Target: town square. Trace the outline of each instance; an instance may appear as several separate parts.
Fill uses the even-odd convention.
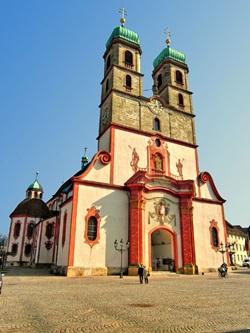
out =
[[[154,273],[150,276],[148,284],[139,284],[138,276],[124,276],[121,280],[120,276],[107,276],[70,278],[59,276],[49,275],[47,270],[23,268],[8,268],[5,273],[2,293],[0,297],[1,316],[0,321],[0,333],[52,333],[81,332],[144,333],[148,332],[161,333],[168,332],[227,333],[231,332],[243,333],[250,332],[249,301],[250,269],[241,267],[234,271],[229,272],[229,278],[219,279],[217,272],[209,273],[202,275],[186,275],[167,272]]]

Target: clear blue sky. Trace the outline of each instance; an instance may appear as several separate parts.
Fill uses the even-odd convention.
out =
[[[153,61],[165,46],[164,28],[168,27],[171,33],[171,47],[185,53],[189,69],[189,88],[193,93],[194,111],[196,115],[196,126],[200,171],[208,171],[212,176],[221,196],[227,200],[225,207],[226,219],[231,223],[245,227],[249,225],[248,202],[249,182],[248,178],[250,130],[250,113],[248,104],[250,69],[250,0],[175,1],[157,0],[126,1],[40,0],[1,0],[0,5],[0,39],[1,43],[0,62],[0,152],[1,156],[0,233],[8,234],[9,222],[9,215],[24,197],[26,189],[35,180],[35,171],[39,171],[38,179],[44,189],[44,201],[48,200],[57,190],[60,185],[80,169],[84,148],[88,147],[87,154],[90,160],[97,151],[97,143],[101,81],[103,77],[103,57],[106,42],[115,26],[120,25],[119,8],[124,6],[128,13],[125,26],[139,34],[143,53],[141,60],[144,77],[144,90],[151,89],[152,83],[151,75],[153,68]],[[150,92],[145,91],[145,96],[151,96]]]

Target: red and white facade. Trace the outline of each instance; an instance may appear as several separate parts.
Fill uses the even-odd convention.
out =
[[[130,274],[137,274],[137,264],[142,263],[155,270],[157,261],[160,265],[158,269],[190,274],[216,269],[221,263],[221,254],[217,252],[220,242],[227,243],[225,219],[223,205],[225,201],[219,194],[210,174],[206,172],[199,173],[198,154],[195,135],[191,96],[187,88],[187,66],[175,59],[168,58],[163,60],[153,72],[153,80],[167,72],[166,84],[160,89],[150,98],[142,97],[142,74],[140,74],[140,57],[141,51],[139,45],[125,39],[120,35],[115,37],[107,47],[104,56],[105,65],[100,112],[100,128],[98,140],[98,151],[90,163],[86,165],[74,176],[67,181],[46,204],[51,212],[57,212],[50,218],[40,217],[36,229],[35,258],[35,264],[54,264],[62,268],[62,272],[68,276],[103,275],[119,273],[121,256],[114,248],[114,241],[122,239],[130,243],[130,249],[123,254],[123,267]],[[11,223],[8,249],[9,253],[15,237],[13,229],[17,219],[22,219],[19,245],[20,253],[24,252],[27,217],[11,216]],[[184,79],[182,84],[172,80],[176,72],[181,72]],[[7,256],[10,262],[23,262],[23,256]],[[123,60],[130,52],[131,67]],[[175,104],[175,94],[177,94],[179,103]]]

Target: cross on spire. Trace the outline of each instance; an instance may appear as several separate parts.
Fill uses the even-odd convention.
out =
[[[127,13],[124,7],[123,7],[119,9],[119,11],[122,15],[122,19],[121,17],[120,21],[122,25],[123,28],[124,26],[125,21],[126,21],[124,16],[127,16]]]
[[[166,27],[164,31],[164,33],[165,33],[167,37],[166,42],[168,45],[169,47],[170,44],[171,39],[170,41],[170,39],[171,35],[169,29],[168,31],[168,27]]]

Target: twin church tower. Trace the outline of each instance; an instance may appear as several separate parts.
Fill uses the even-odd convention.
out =
[[[124,9],[122,9],[121,25],[114,28],[106,44],[104,55],[104,74],[102,82],[98,144],[98,151],[90,162],[83,158],[81,169],[64,183],[46,203],[42,201],[42,197],[26,197],[17,207],[10,216],[11,220],[8,247],[9,252],[8,261],[18,264],[47,265],[55,264],[60,273],[70,276],[99,275],[119,274],[121,270],[130,275],[137,274],[137,267],[141,262],[154,271],[157,262],[160,270],[170,270],[185,274],[197,274],[201,271],[216,270],[222,260],[218,248],[220,242],[226,243],[226,229],[223,203],[226,201],[219,195],[210,173],[199,171],[192,98],[192,94],[188,88],[188,68],[184,54],[171,48],[169,37],[166,46],[153,61],[153,96],[149,98],[143,96],[143,75],[140,68],[140,61],[142,52],[138,34],[124,27]],[[128,252],[124,252],[123,267],[120,267],[120,256],[114,245],[116,240],[129,244]],[[37,207],[38,200],[43,208],[42,212],[25,211],[24,206]]]

